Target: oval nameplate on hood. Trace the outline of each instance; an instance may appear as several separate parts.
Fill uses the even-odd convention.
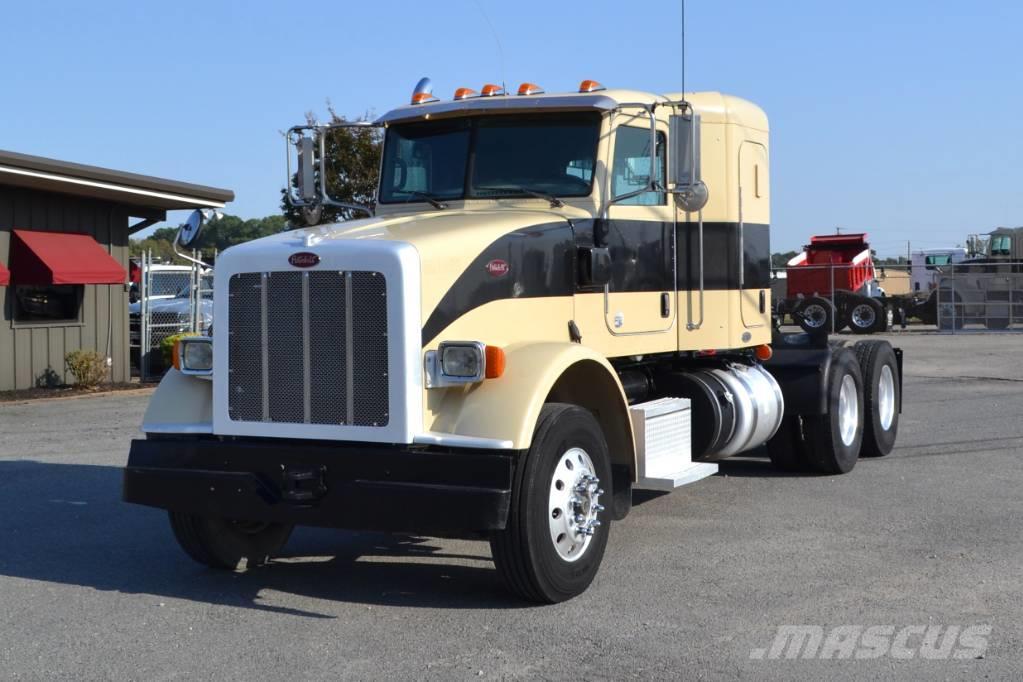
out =
[[[289,258],[288,261],[292,266],[305,268],[315,266],[320,262],[320,258],[317,254],[309,252],[301,252],[292,254]]]

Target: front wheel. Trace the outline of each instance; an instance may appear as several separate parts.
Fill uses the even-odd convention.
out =
[[[225,570],[239,570],[244,559],[246,569],[264,564],[284,547],[293,529],[293,525],[210,518],[170,511],[169,516],[174,535],[182,549],[195,561],[213,568]]]
[[[606,442],[598,422],[588,410],[572,405],[554,403],[543,406],[531,446],[516,466],[507,528],[492,535],[491,548],[497,569],[508,588],[520,597],[534,602],[553,603],[564,601],[584,592],[596,575],[607,544],[610,520],[599,500],[603,492],[599,486],[611,484],[610,459]]]

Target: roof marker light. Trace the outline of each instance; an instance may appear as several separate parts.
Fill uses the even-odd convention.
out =
[[[606,90],[606,88],[600,83],[594,80],[587,79],[581,82],[579,88],[579,93],[588,93]]]
[[[417,84],[413,92],[411,99],[411,104],[416,105],[439,101],[432,93],[432,81],[428,78],[424,76]]]
[[[545,91],[538,85],[526,82],[520,85],[518,91],[518,95],[523,96],[538,94],[541,94]]]
[[[481,90],[481,97],[488,97],[497,96],[505,94],[503,89],[501,86],[493,84],[485,84]]]
[[[478,96],[478,92],[471,88],[463,87],[459,87],[455,92],[453,98],[455,100],[462,100]]]

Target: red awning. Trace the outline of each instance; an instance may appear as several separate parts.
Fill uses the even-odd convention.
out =
[[[126,282],[127,274],[124,268],[108,254],[106,250],[89,235],[73,233],[39,232],[14,229],[10,257],[12,280],[17,284],[41,285],[56,284],[122,284]]]
[[[5,268],[3,264],[0,264],[0,286],[5,286],[9,284],[10,280],[10,275],[9,271]]]

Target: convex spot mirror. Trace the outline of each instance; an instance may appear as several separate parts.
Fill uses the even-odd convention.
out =
[[[197,243],[207,220],[221,217],[220,212],[209,209],[196,209],[189,216],[184,223],[180,225],[177,236],[177,241],[182,247],[189,248]]]
[[[669,134],[671,141],[671,148],[668,184],[676,198],[677,205],[687,212],[698,212],[705,206],[709,198],[709,192],[700,175],[700,116],[696,114],[674,115],[669,118]]]

